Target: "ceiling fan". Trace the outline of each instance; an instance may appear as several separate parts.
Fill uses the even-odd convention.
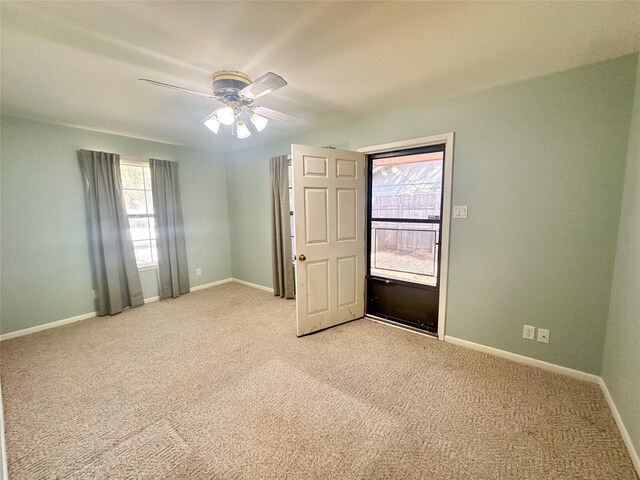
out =
[[[287,85],[286,81],[279,75],[269,72],[254,81],[247,74],[233,70],[222,70],[212,74],[212,92],[208,93],[194,90],[153,80],[141,78],[140,80],[151,84],[203,96],[224,104],[203,120],[204,125],[212,131],[217,134],[221,125],[232,125],[232,134],[238,138],[246,138],[250,136],[251,132],[245,120],[249,120],[257,132],[262,132],[270,119],[291,123],[298,121],[298,117],[254,104],[254,100]]]

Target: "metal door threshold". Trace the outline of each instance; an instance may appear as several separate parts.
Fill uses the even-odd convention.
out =
[[[375,316],[370,314],[366,314],[365,318],[378,323],[385,324],[389,326],[397,328],[421,335],[437,340],[438,340],[438,334],[429,332],[391,320]]]

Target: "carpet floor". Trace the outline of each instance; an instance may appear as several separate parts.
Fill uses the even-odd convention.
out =
[[[118,478],[227,479],[585,479],[628,480],[638,478],[599,386],[441,342],[364,319],[299,339],[295,335],[294,303],[248,287],[230,283],[103,318],[89,320],[2,342],[1,365],[10,479],[114,479]]]

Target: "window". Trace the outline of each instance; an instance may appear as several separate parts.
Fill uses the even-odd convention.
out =
[[[124,197],[136,259],[138,267],[151,266],[156,264],[157,258],[155,227],[151,186],[150,170],[148,164],[142,163],[123,163],[121,165],[121,174]]]

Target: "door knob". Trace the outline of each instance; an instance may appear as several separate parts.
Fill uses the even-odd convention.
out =
[[[306,256],[304,254],[300,254],[299,256],[298,254],[298,260],[300,261],[304,261],[306,260]]]

